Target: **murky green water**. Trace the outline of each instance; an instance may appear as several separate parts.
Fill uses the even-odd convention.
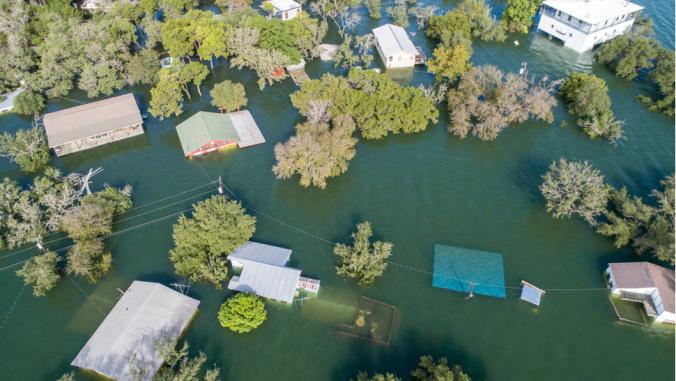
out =
[[[430,287],[434,242],[503,253],[507,285],[517,286],[523,278],[544,288],[603,288],[601,273],[607,262],[630,259],[630,251],[619,251],[579,220],[556,221],[547,215],[536,187],[549,162],[560,157],[593,162],[613,185],[625,184],[634,194],[647,195],[663,176],[674,171],[674,120],[647,111],[633,98],[647,86],[618,80],[604,68],[591,63],[591,56],[575,54],[532,32],[528,35],[511,36],[505,44],[474,43],[474,65],[491,63],[513,71],[526,59],[531,74],[559,78],[574,70],[591,71],[607,80],[617,117],[626,121],[627,140],[614,147],[600,140],[590,141],[559,105],[555,124],[528,123],[508,129],[496,141],[458,140],[445,132],[446,113],[437,125],[418,135],[392,137],[376,142],[360,142],[348,173],[330,181],[327,190],[302,189],[293,181],[276,181],[271,171],[274,144],[287,139],[300,118],[287,97],[296,88],[290,81],[259,91],[253,74],[219,66],[203,88],[226,78],[245,83],[251,110],[267,140],[266,144],[193,161],[184,160],[174,128],[177,120],[147,120],[145,136],[54,161],[63,171],[81,171],[101,165],[106,170],[95,178],[97,185],[131,183],[137,207],[207,183],[219,174],[245,204],[255,209],[259,225],[254,239],[294,249],[291,265],[322,281],[320,296],[301,307],[269,304],[269,319],[256,333],[235,336],[220,328],[215,317],[216,309],[229,293],[201,284],[192,287],[191,295],[201,300],[200,312],[186,335],[194,349],[202,349],[222,370],[223,380],[346,380],[360,370],[391,370],[405,376],[422,354],[442,355],[463,366],[476,380],[674,380],[674,335],[617,323],[605,292],[548,292],[537,312],[517,298],[518,291],[510,289],[506,300],[478,297],[466,302],[462,295]],[[52,380],[72,368],[68,365],[116,301],[119,294],[133,279],[167,282],[177,281],[167,257],[174,215],[214,189],[206,187],[130,212],[115,230],[132,229],[107,240],[115,259],[115,270],[94,287],[79,279],[64,279],[48,297],[35,299],[8,267],[35,252],[4,253],[0,258],[0,379],[7,380]],[[365,218],[373,222],[377,236],[394,242],[393,264],[376,286],[361,289],[335,276],[331,246],[316,237],[333,241],[346,240],[355,223]],[[398,306],[398,313],[391,345],[381,346],[336,335],[335,325],[348,321],[361,294]],[[647,12],[656,19],[659,39],[673,48],[674,2],[663,0],[648,3]],[[3,131],[29,127],[31,121],[5,114],[0,119]],[[212,110],[206,96],[189,104],[179,122],[198,110]],[[312,78],[332,69],[319,61],[310,63],[307,70]],[[2,161],[0,175],[25,180],[16,168]],[[429,82],[429,75],[415,71],[409,81],[415,84]],[[413,41],[429,49],[434,46],[417,31]],[[77,104],[66,100],[49,105],[50,111]],[[146,105],[149,95],[144,88],[133,90]],[[388,19],[366,22],[361,33]],[[272,216],[309,234],[300,232],[265,216]],[[76,91],[69,98],[80,101],[85,97]],[[567,120],[568,128],[558,128],[559,120]],[[438,3],[447,9],[454,3]],[[49,246],[67,245],[64,240]]]

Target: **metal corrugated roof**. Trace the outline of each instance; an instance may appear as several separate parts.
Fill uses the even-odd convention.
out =
[[[164,360],[158,352],[157,343],[162,340],[174,339],[178,337],[188,324],[197,310],[199,301],[177,292],[158,283],[134,281],[103,321],[73,361],[71,365],[97,372],[119,381],[132,380],[129,370],[129,362],[133,356],[141,368],[145,370],[143,380],[148,381],[152,379]]]
[[[621,0],[546,0],[543,4],[561,11],[576,18],[584,21],[593,25],[626,14],[641,11],[643,7],[627,1]]]
[[[390,24],[386,24],[376,28],[372,31],[382,51],[385,56],[393,56],[401,52],[404,52],[415,56],[417,54],[417,50],[411,41],[406,31],[401,27]]]
[[[278,266],[284,266],[288,261],[293,250],[249,241],[237,248],[233,253],[228,256],[229,260],[252,261]]]
[[[232,125],[233,125],[239,137],[239,141],[238,146],[241,148],[248,147],[254,145],[265,143],[265,140],[260,130],[252,116],[248,110],[242,110],[240,111],[233,112],[226,114],[230,117]]]
[[[129,93],[124,95],[114,97],[46,114],[43,120],[48,142],[50,149],[66,143],[143,123],[142,118],[133,94]]]
[[[233,277],[228,285],[228,289],[254,294],[266,298],[288,303],[292,303],[301,273],[301,270],[293,268],[276,266],[258,262],[247,261],[244,266],[242,271],[238,278]]]

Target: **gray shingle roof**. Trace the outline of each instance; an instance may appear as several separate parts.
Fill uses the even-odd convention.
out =
[[[666,268],[647,262],[631,262],[627,263],[610,263],[609,268],[613,277],[615,288],[657,288],[665,310],[674,313],[675,309],[674,270]]]

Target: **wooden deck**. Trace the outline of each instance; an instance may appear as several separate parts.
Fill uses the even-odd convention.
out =
[[[298,69],[300,70],[296,70],[290,71],[288,72],[291,77],[296,85],[300,86],[301,83],[310,79],[308,75],[304,69]]]
[[[420,47],[416,47],[417,53],[415,57],[415,65],[422,65],[426,64],[427,58],[425,54]]]

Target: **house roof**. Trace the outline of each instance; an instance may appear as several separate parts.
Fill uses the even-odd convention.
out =
[[[506,298],[503,258],[501,254],[443,245],[435,244],[432,283],[432,287],[443,288],[455,291],[490,296],[500,298]]]
[[[292,250],[284,248],[249,241],[236,249],[228,258],[231,260],[250,261],[264,263],[276,266],[285,266],[289,259],[292,252]]]
[[[675,313],[674,270],[663,267],[647,262],[632,262],[628,263],[610,263],[609,268],[616,288],[656,288],[658,291],[663,304],[666,311]]]
[[[228,284],[228,289],[254,294],[263,297],[288,303],[292,302],[297,288],[301,270],[287,267],[274,266],[269,264],[251,261],[245,264],[238,278],[233,277]]]
[[[49,147],[53,148],[66,143],[135,125],[143,122],[140,112],[133,94],[129,93],[124,95],[114,97],[58,111],[45,114],[43,119]]]
[[[177,338],[186,327],[197,310],[199,301],[177,292],[158,283],[134,281],[103,321],[70,365],[95,371],[119,381],[132,380],[129,367],[130,359],[133,357],[140,367],[145,370],[143,380],[148,381],[152,379],[164,360],[157,348],[157,343],[164,340]]]
[[[269,0],[268,2],[277,10],[282,12],[301,7],[301,6],[302,5],[295,1],[291,0]]]
[[[627,1],[619,0],[546,0],[543,4],[561,11],[576,18],[584,21],[593,25],[622,15],[639,11],[644,7]]]
[[[385,56],[393,56],[401,52],[404,52],[408,54],[416,55],[417,51],[410,39],[406,31],[402,27],[390,24],[386,24],[384,25],[373,29],[373,33],[381,50]]]
[[[239,147],[245,147],[266,142],[253,118],[248,110],[244,110],[236,112],[225,114],[210,112],[200,111],[190,117],[178,125],[176,127],[183,151],[186,156],[198,149],[211,140],[220,140],[224,141],[237,142]]]

